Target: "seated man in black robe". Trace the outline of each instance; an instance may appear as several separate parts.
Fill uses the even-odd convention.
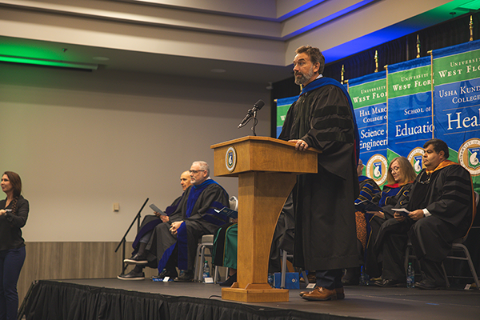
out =
[[[179,203],[183,196],[185,191],[191,184],[191,179],[189,171],[184,171],[180,177],[180,182],[183,192],[180,197],[176,198],[170,206],[166,208],[164,212],[167,215],[162,215],[155,211],[153,215],[146,215],[142,222],[136,237],[132,245],[133,249],[132,257],[124,260],[125,263],[130,264],[143,264],[147,265],[149,263],[149,257],[146,252],[145,249],[150,239],[154,229],[159,223],[171,221],[170,215],[176,210]],[[140,280],[144,279],[143,273],[141,271],[136,273],[132,271],[128,274],[120,275],[117,278],[121,280]],[[156,268],[156,260],[154,256],[150,257],[155,263]]]
[[[409,194],[399,201],[395,208],[405,207],[410,213],[405,217],[395,211],[393,219],[388,220],[382,225],[375,244],[375,251],[383,254],[383,268],[382,279],[374,284],[382,287],[395,286],[404,286],[406,281],[404,266],[404,255],[408,238],[411,240],[414,252],[420,262],[422,271],[422,281],[415,283],[415,287],[422,289],[438,289],[446,285],[442,268],[442,263],[451,248],[453,241],[466,235],[471,225],[475,207],[475,197],[469,172],[459,164],[448,160],[450,150],[444,141],[437,139],[432,139],[424,144],[423,162],[425,167],[417,177]]]
[[[222,225],[228,222],[228,217],[215,211],[229,206],[229,197],[226,191],[216,182],[209,177],[210,172],[208,164],[203,161],[196,161],[191,165],[190,172],[192,186],[186,190],[175,211],[169,216],[170,220],[156,226],[145,249],[150,255],[155,257],[157,266],[160,273],[159,277],[169,277],[178,281],[191,281],[193,277],[193,271],[198,241],[204,234],[213,234]],[[144,265],[138,263],[133,272],[141,275]],[[181,270],[181,274],[177,277],[176,266]]]

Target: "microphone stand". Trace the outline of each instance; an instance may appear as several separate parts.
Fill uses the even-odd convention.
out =
[[[140,226],[141,212],[148,201],[149,199],[148,197],[145,201],[137,214],[128,228],[125,234],[122,238],[117,247],[115,250],[115,254],[118,250],[119,248],[123,243],[122,263],[122,271],[121,275],[124,275],[124,273],[127,267],[127,263],[124,263],[125,258],[126,242],[126,237],[130,230],[133,225],[134,225],[135,221],[137,221],[137,234],[140,229]]]
[[[257,111],[255,110],[253,114],[253,124],[252,128],[251,128],[253,132],[253,136],[256,136],[255,128],[258,122],[257,117],[256,119],[257,115]]]

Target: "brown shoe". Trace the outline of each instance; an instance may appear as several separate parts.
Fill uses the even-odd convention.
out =
[[[343,286],[342,288],[335,288],[335,289],[337,296],[337,300],[340,300],[345,298],[344,290]],[[298,294],[302,297],[304,296],[302,295],[309,293],[309,291],[303,291]]]
[[[310,301],[322,301],[333,300],[337,300],[337,297],[336,290],[331,290],[321,287],[316,287],[312,292],[306,293],[302,296],[302,298]]]
[[[299,293],[300,297],[303,297],[303,295],[308,293],[311,291],[303,291]]]

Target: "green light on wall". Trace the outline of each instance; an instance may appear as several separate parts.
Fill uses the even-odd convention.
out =
[[[40,59],[28,58],[12,56],[0,55],[0,62],[16,63],[23,64],[29,64],[33,65],[53,67],[70,68],[76,69],[89,70],[93,71],[98,69],[98,65],[94,64],[87,64],[71,62],[52,60]]]
[[[461,5],[460,4],[458,8],[461,8],[469,10],[478,10],[480,7],[480,0],[475,0],[468,2]]]

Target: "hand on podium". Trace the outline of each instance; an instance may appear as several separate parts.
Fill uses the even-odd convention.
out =
[[[295,144],[295,149],[299,151],[306,151],[309,146],[308,145],[305,141],[299,139],[297,140],[289,140],[289,142],[294,142]]]

